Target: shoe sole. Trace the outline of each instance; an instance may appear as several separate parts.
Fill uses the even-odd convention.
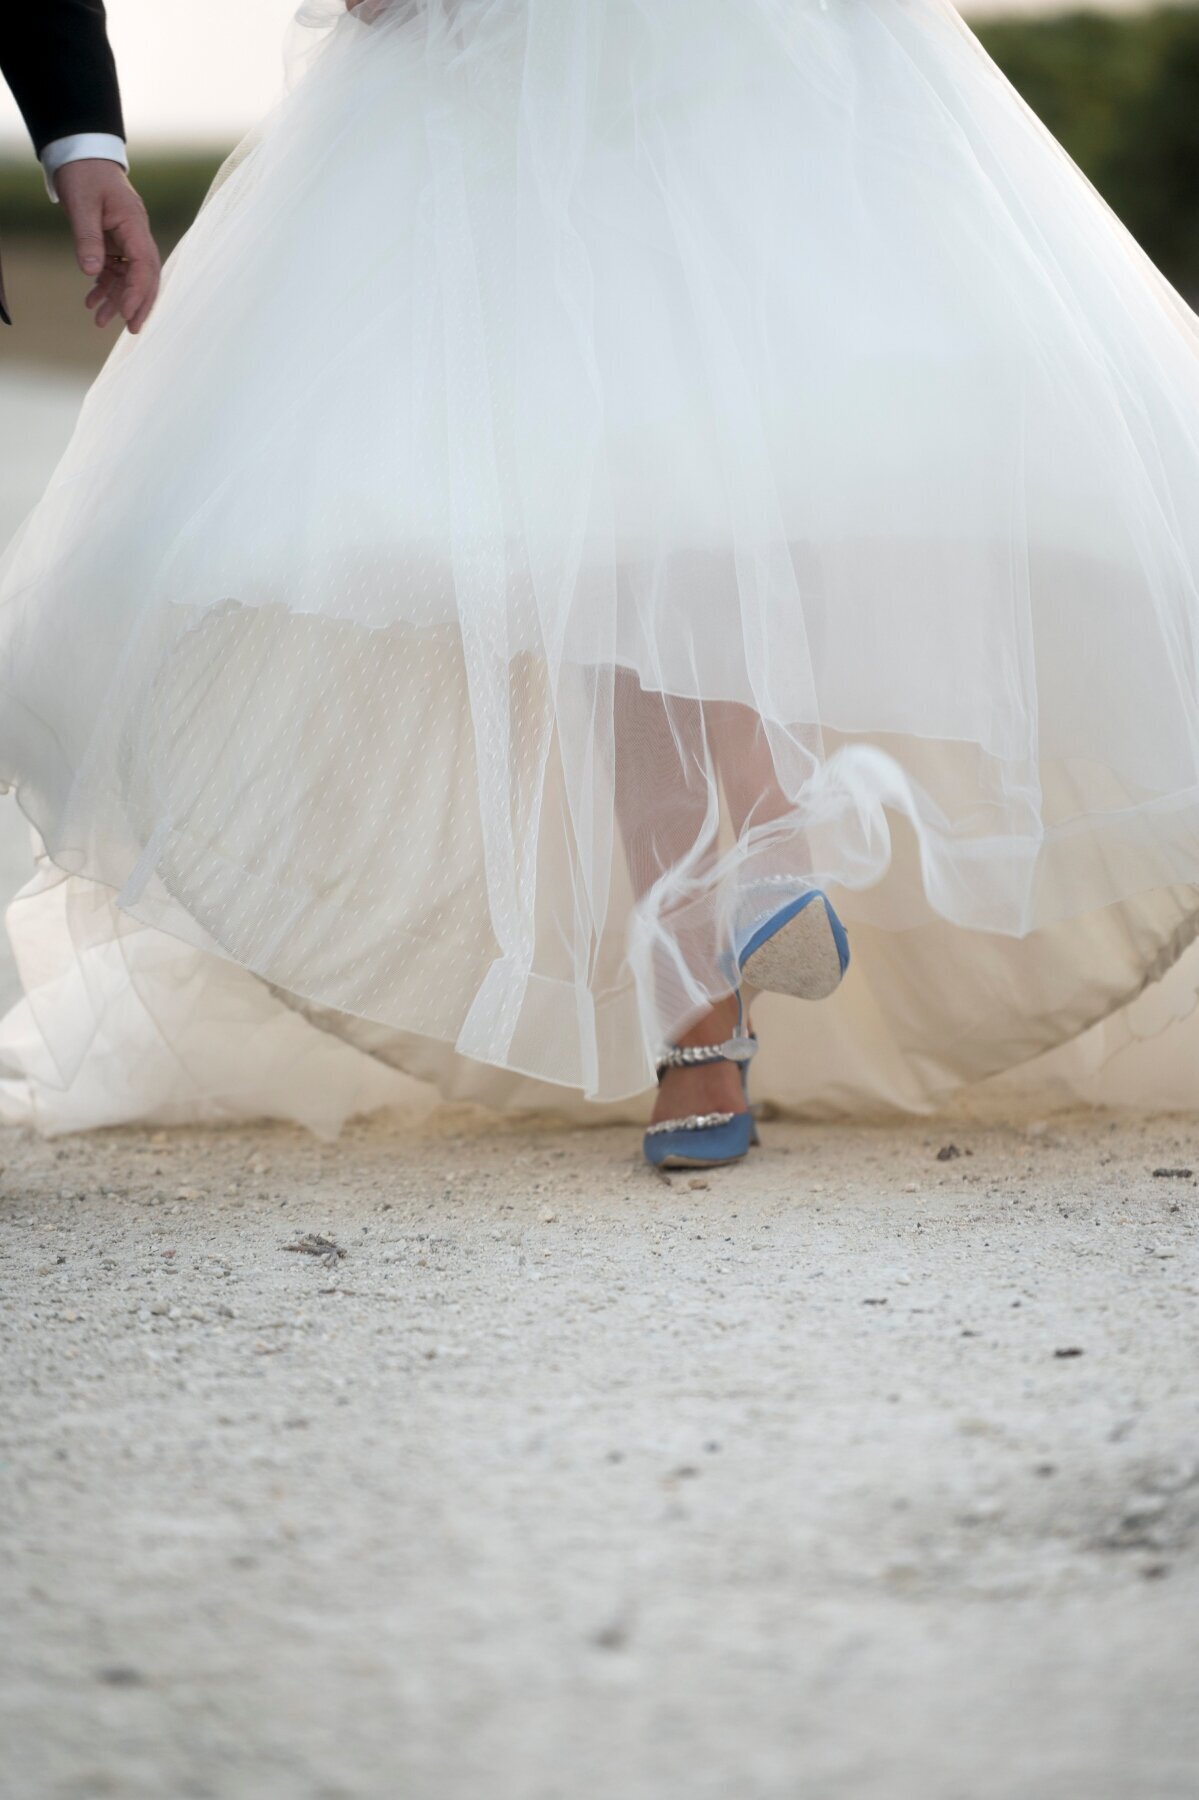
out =
[[[847,960],[833,923],[831,912],[822,895],[814,895],[793,917],[742,960],[741,967],[744,982],[755,989],[810,1000],[826,999],[837,989],[843,977]]]
[[[739,1155],[717,1160],[694,1158],[671,1157],[649,1166],[665,1171],[705,1170],[732,1166],[747,1160],[748,1151]]]

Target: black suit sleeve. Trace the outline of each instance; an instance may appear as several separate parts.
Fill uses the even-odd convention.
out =
[[[39,154],[47,144],[59,138],[84,132],[97,132],[125,137],[116,67],[107,36],[104,0],[0,0],[0,70],[11,89]]]

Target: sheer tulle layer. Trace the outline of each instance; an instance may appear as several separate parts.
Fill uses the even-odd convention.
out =
[[[863,1076],[843,1085],[846,1106],[901,1089],[911,1104],[1034,1055],[1126,1003],[1199,932],[1199,514],[1199,341],[1193,320],[940,0],[432,0],[313,28],[294,91],[232,164],[176,258],[151,328],[116,354],[89,399],[71,450],[4,567],[1,766],[60,867],[112,890],[123,913],[243,966],[327,1027],[460,1092],[506,1087],[504,1073],[613,1099],[647,1084],[654,1044],[724,989],[728,944],[783,878],[828,886],[855,933],[855,966],[843,995],[804,1023],[814,1050],[792,1062],[785,1097],[825,1102],[821,1046],[856,1033]]]

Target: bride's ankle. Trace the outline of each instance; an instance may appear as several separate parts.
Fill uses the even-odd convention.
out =
[[[681,1032],[675,1040],[680,1047],[689,1048],[723,1043],[733,1036],[737,1028],[740,1015],[740,1009],[736,995],[729,995],[713,1003],[711,1008],[690,1026]]]
[[[716,1113],[741,1113],[748,1109],[741,1068],[736,1062],[712,1061],[670,1068],[661,1075],[658,1097],[654,1110],[654,1121],[695,1114]],[[675,1041],[683,1049],[723,1044],[736,1034],[740,1013],[735,995],[713,1004],[708,1012],[679,1034]]]

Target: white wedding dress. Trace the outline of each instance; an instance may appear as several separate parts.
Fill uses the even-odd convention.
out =
[[[317,0],[300,12],[296,82],[232,160],[174,260],[150,326],[118,348],[89,397],[66,457],[0,570],[0,768],[47,849],[46,870],[12,914],[27,996],[0,1036],[6,1111],[47,1126],[278,1111],[321,1127],[404,1092],[397,1068],[451,1096],[567,1106],[628,1100],[650,1084],[654,1046],[723,990],[728,938],[769,877],[825,886],[850,928],[855,961],[840,994],[820,1008],[770,1002],[759,1094],[817,1112],[929,1106],[1079,1039],[1063,1080],[1165,1024],[1193,1042],[1199,890],[1199,328],[944,0],[380,0],[354,14]],[[1158,1065],[1146,1099],[1199,1104],[1199,1090]]]

